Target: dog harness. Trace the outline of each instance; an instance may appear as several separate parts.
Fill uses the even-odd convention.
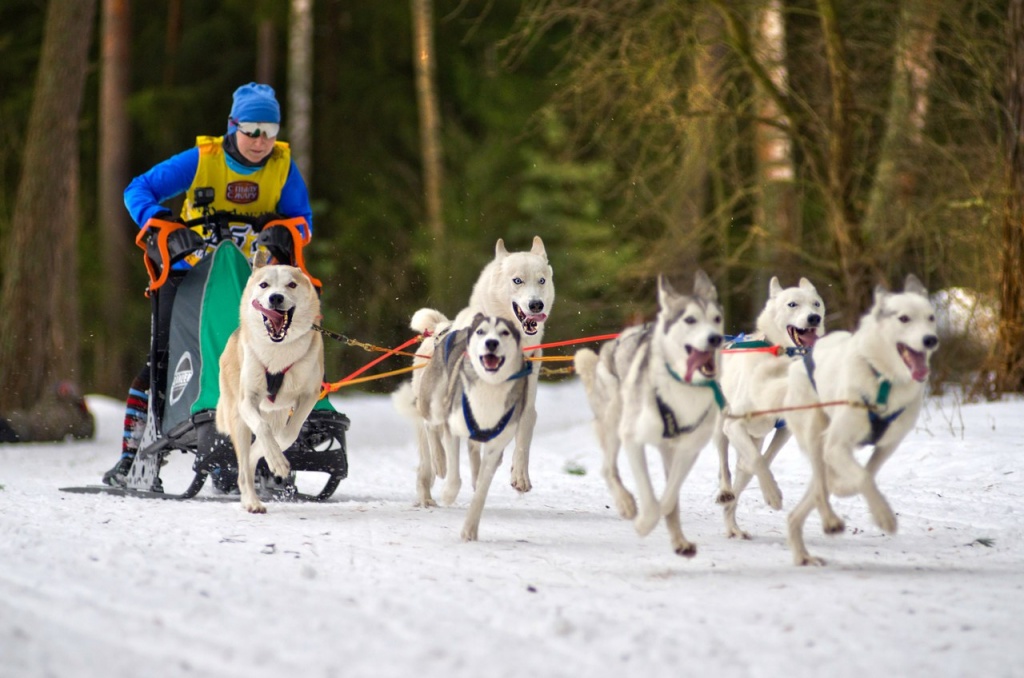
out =
[[[711,410],[710,405],[693,424],[686,426],[680,426],[674,411],[656,394],[655,399],[663,424],[663,429],[662,438],[669,439],[675,438],[681,435],[690,433],[697,429],[703,422]]]
[[[485,443],[491,441],[502,433],[512,419],[515,409],[515,404],[505,413],[495,426],[489,429],[482,429],[474,417],[468,397],[464,391],[462,395],[462,412],[469,434],[469,439],[476,442]],[[445,363],[449,361],[457,333],[445,330],[448,334],[443,343],[443,356]],[[522,369],[507,378],[506,381],[511,381],[525,377],[532,373],[532,363],[527,362]]]
[[[268,396],[267,396],[271,403],[275,402],[278,393],[283,383],[285,374],[291,368],[291,364],[282,371],[278,373],[272,373],[265,371],[265,375],[267,384]]]
[[[672,439],[684,434],[690,433],[698,428],[703,422],[711,410],[710,405],[693,424],[686,426],[680,426],[674,410],[663,401],[656,392],[655,399],[663,425],[662,437],[666,439]],[[712,390],[716,404],[720,410],[725,407],[725,399],[716,380],[710,380],[703,382],[687,382],[666,362],[665,367],[674,380],[685,386],[700,387],[706,387]]]
[[[864,445],[875,445],[885,434],[892,423],[904,412],[905,408],[901,408],[889,414],[883,414],[878,411],[879,407],[884,409],[887,404],[892,385],[888,379],[881,379],[882,375],[874,367],[868,364],[876,379],[880,379],[878,391],[873,404],[866,396],[860,397],[867,411],[870,430],[870,434],[859,444]],[[814,376],[815,363],[809,351],[803,357],[808,376],[813,388],[817,393],[817,388]]]
[[[511,420],[515,410],[515,405],[500,419],[496,426],[490,429],[482,429],[473,415],[467,395],[463,392],[462,401],[462,408],[463,414],[469,433],[469,439],[478,442],[485,443],[490,441],[500,435]]]

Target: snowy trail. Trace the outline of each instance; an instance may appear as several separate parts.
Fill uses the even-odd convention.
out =
[[[844,536],[824,537],[815,516],[808,521],[807,546],[830,562],[825,568],[795,568],[785,543],[785,513],[765,508],[755,486],[744,493],[738,518],[754,540],[727,540],[715,496],[716,455],[707,448],[682,490],[683,529],[699,550],[692,561],[673,555],[663,526],[642,540],[615,513],[599,474],[600,458],[581,387],[573,383],[542,386],[531,470],[535,490],[520,497],[508,486],[508,458],[498,472],[481,524],[480,543],[464,544],[458,538],[471,490],[466,482],[455,507],[428,510],[413,508],[416,457],[411,429],[381,396],[340,396],[335,405],[351,417],[350,476],[326,504],[269,504],[267,516],[245,514],[235,502],[169,502],[61,493],[57,487],[94,483],[116,456],[122,405],[108,398],[89,398],[99,425],[95,442],[0,447],[0,676],[397,676],[679,676],[710,672],[718,676],[1021,676],[1024,663],[1024,483],[1024,424],[1021,402],[961,406],[932,400],[920,425],[883,471],[879,482],[900,517],[900,533],[880,534],[858,498],[835,502],[849,529]],[[808,465],[792,442],[774,465],[787,509],[802,492]],[[569,462],[587,469],[583,476],[564,471]]]

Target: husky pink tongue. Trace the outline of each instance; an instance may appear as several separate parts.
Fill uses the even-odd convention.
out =
[[[928,378],[929,370],[924,353],[919,353],[906,347],[900,354],[911,373],[912,378],[916,381],[923,382]]]
[[[284,314],[279,311],[263,307],[258,300],[254,299],[252,301],[252,306],[260,312],[273,327],[275,332],[280,332],[285,320]]]
[[[713,353],[692,350],[689,355],[687,361],[685,377],[684,378],[687,383],[692,382],[693,374],[701,368],[711,360],[713,360]]]

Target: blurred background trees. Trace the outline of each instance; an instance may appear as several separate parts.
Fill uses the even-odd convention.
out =
[[[896,286],[912,271],[932,289],[966,288],[994,309],[1004,297],[1002,332],[970,316],[960,331],[985,340],[962,352],[949,341],[938,355],[941,378],[964,380],[985,368],[982,393],[1024,389],[1020,298],[1021,239],[1020,124],[1020,0],[715,0],[529,0],[522,2],[292,0],[158,1],[103,0],[89,45],[77,131],[82,172],[77,179],[77,217],[60,226],[77,233],[71,276],[58,287],[81,311],[81,323],[61,349],[71,361],[61,367],[90,391],[120,396],[146,353],[149,324],[145,273],[132,242],[137,229],[118,208],[117,193],[129,177],[194,144],[195,136],[223,132],[234,88],[255,78],[274,85],[285,110],[282,139],[307,147],[316,232],[307,261],[323,281],[324,326],[369,343],[392,347],[410,336],[407,319],[421,305],[457,313],[500,236],[513,249],[527,248],[534,234],[543,236],[555,270],[558,300],[546,337],[553,340],[611,331],[653,313],[655,273],[664,272],[686,283],[698,265],[712,274],[725,301],[728,332],[750,330],[773,274],[789,285],[807,275],[827,298],[830,329],[852,328],[878,282]],[[5,288],[20,286],[11,257],[28,257],[48,287],[59,279],[17,239],[23,230],[53,231],[15,218],[19,180],[28,170],[36,73],[43,69],[45,10],[59,1],[7,0],[0,9],[0,242],[6,255],[0,277]],[[328,378],[340,378],[372,357],[357,349],[328,345]],[[7,307],[0,317],[0,338],[23,332],[28,309]],[[435,150],[424,152],[424,125],[426,81],[433,83]],[[421,43],[430,38],[433,77],[417,84]],[[0,380],[9,387],[13,350],[2,354]],[[384,380],[365,387],[386,392],[395,386]]]

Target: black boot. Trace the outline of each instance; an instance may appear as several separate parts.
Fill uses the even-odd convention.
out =
[[[128,474],[134,461],[134,455],[130,455],[123,454],[115,465],[109,470],[103,474],[102,480],[104,484],[115,487],[126,488],[127,482]]]

